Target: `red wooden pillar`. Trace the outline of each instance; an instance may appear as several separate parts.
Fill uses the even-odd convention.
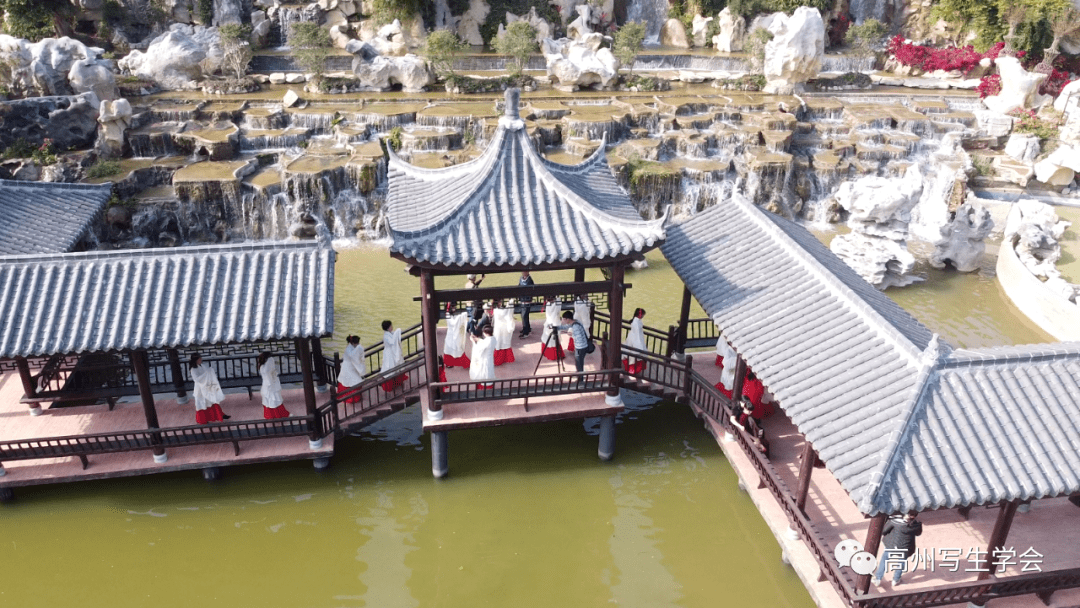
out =
[[[128,353],[134,369],[148,429],[155,430],[160,428],[151,387],[149,368],[149,359],[146,350],[135,350]],[[155,463],[163,463],[168,460],[162,442],[162,437],[160,433],[151,433],[151,442],[154,446],[153,451]]]
[[[434,277],[430,271],[422,268],[420,277],[422,317],[422,331],[424,347],[424,358],[428,382],[425,388],[427,415],[431,420],[442,420],[441,404],[436,402],[436,391],[430,384],[438,381],[438,357],[437,326],[439,321],[438,308],[435,296]]]
[[[746,365],[745,361],[740,354],[737,354],[735,373],[735,377],[732,390],[732,399],[733,403],[737,402],[741,400],[746,374]]]
[[[168,348],[167,355],[169,360],[172,377],[177,396],[177,404],[186,404],[189,400],[186,390],[186,383],[182,366],[178,351],[174,348]]]
[[[17,356],[15,358],[16,364],[24,390],[24,396],[28,398],[36,397],[37,391],[35,383],[30,370],[28,362],[25,357]],[[42,410],[39,403],[31,403],[29,411],[31,415],[37,416],[41,414]]]
[[[581,283],[585,282],[585,273],[586,269],[583,267],[579,267],[574,269],[574,282]]]
[[[996,520],[995,525],[990,537],[987,554],[988,564],[988,571],[980,573],[978,579],[983,580],[990,578],[992,574],[996,571],[996,566],[994,558],[995,552],[1003,548],[1009,532],[1016,512],[1019,505],[1019,501],[1011,501],[1002,504]]]
[[[318,381],[316,388],[317,392],[322,393],[328,391],[328,381],[329,375],[326,368],[326,363],[321,346],[321,340],[318,336],[311,339],[312,356],[314,367],[314,374]]]
[[[688,326],[692,295],[688,288],[684,286],[680,312],[678,335],[678,342],[675,348],[675,352],[681,354],[685,352],[685,345],[687,340],[688,330]]]
[[[802,460],[796,494],[796,505],[805,516],[805,504],[807,499],[812,473],[817,457],[811,443],[804,437],[805,444],[802,455]]]
[[[868,528],[866,539],[864,543],[864,550],[876,556],[880,547],[883,529],[888,518],[888,514],[884,513],[880,513],[873,517]],[[870,574],[858,576],[856,584],[856,592],[861,595],[866,595],[869,589],[871,578]]]
[[[309,441],[309,446],[313,451],[322,448],[322,439],[317,422],[317,409],[315,384],[310,346],[307,338],[295,338],[296,355],[300,361],[303,381],[306,411],[310,426]]]
[[[611,270],[611,289],[609,293],[609,306],[610,320],[609,339],[606,345],[608,353],[608,365],[613,368],[618,368],[621,364],[621,350],[623,335],[623,314],[624,266],[616,263]],[[613,406],[622,405],[619,388],[621,376],[621,372],[612,372],[610,379],[611,388],[607,391],[606,404]]]

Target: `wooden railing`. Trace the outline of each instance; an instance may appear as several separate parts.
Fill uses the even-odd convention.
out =
[[[328,406],[332,404],[339,424],[345,424],[371,411],[390,404],[404,401],[405,396],[427,385],[428,377],[422,349],[402,365],[385,374],[378,371],[364,380],[360,385],[339,393],[334,385]],[[385,382],[405,375],[404,382],[388,391],[383,388]],[[359,401],[351,402],[359,396]]]
[[[855,598],[851,604],[854,608],[925,608],[970,602],[981,605],[992,599],[1034,594],[1045,600],[1055,591],[1080,587],[1080,567],[1064,570],[1050,571],[976,581],[920,590],[881,593]]]
[[[681,345],[683,350],[690,348],[698,348],[714,346],[720,335],[719,329],[711,319],[705,318],[703,319],[694,319],[688,320],[685,335],[684,341]]]
[[[648,352],[658,355],[665,355],[669,353],[670,336],[668,332],[647,325],[643,326],[646,346]],[[591,335],[596,336],[610,333],[610,315],[603,311],[595,310],[592,318]],[[623,339],[629,333],[629,329],[632,319],[623,320]]]
[[[656,387],[665,388],[685,394],[687,386],[687,372],[689,368],[685,362],[678,361],[630,347],[622,346],[622,358],[632,357],[645,362],[644,368],[640,374],[633,373],[627,374],[629,378],[647,382]]]
[[[478,381],[435,383],[431,386],[437,390],[436,403],[442,405],[453,403],[538,397],[606,391],[611,385],[611,375],[622,370],[616,369],[582,372],[569,372],[560,374],[506,379],[497,379],[490,382],[491,388],[478,389]]]

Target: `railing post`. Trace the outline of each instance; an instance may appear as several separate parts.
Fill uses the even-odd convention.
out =
[[[178,404],[186,404],[189,400],[186,390],[186,383],[184,377],[184,373],[178,351],[174,348],[170,348],[166,350],[170,364],[170,368],[174,386],[177,396],[176,400]]]
[[[683,385],[684,396],[688,404],[691,401],[692,385],[693,357],[688,355],[685,358],[684,387]]]
[[[328,389],[328,374],[326,369],[326,365],[321,346],[321,340],[318,336],[311,338],[311,348],[314,367],[314,372],[318,382],[315,390],[319,393],[325,393]]]
[[[312,358],[307,338],[295,338],[296,355],[300,361],[303,381],[306,411],[310,426],[309,441],[309,449],[314,450],[322,449],[322,438],[318,428],[317,408],[313,372]]]
[[[611,367],[617,367],[621,358],[622,326],[624,277],[625,267],[621,264],[615,264],[611,269],[611,287],[609,295],[609,305],[610,321],[609,335],[610,339],[607,345],[608,357],[608,362]],[[608,406],[619,407],[623,405],[620,393],[621,371],[611,373],[610,384],[605,401]]]
[[[865,551],[872,555],[877,556],[884,526],[888,518],[888,514],[884,513],[880,513],[872,518],[867,533],[866,540],[863,546]],[[865,595],[868,593],[871,580],[871,574],[865,574],[858,577],[856,584],[856,590],[859,595]]]
[[[16,356],[15,360],[23,386],[24,394],[27,398],[33,398],[37,396],[37,392],[34,380],[31,373],[27,359],[21,356]],[[42,411],[40,403],[31,403],[29,409],[29,413],[33,416],[41,415]]]
[[[153,396],[149,371],[149,359],[146,350],[136,350],[127,352],[134,369],[141,399],[143,406],[148,429],[155,430],[160,428]],[[153,446],[153,457],[155,463],[165,463],[168,459],[162,444],[162,438],[160,433],[151,433],[151,442]]]

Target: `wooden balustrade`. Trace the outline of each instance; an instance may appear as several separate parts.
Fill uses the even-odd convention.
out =
[[[606,391],[610,386],[611,374],[621,371],[616,369],[608,369],[584,372],[570,372],[551,375],[498,379],[486,383],[490,388],[478,388],[478,381],[437,383],[432,384],[438,392],[437,403],[444,404],[479,401],[513,399]]]

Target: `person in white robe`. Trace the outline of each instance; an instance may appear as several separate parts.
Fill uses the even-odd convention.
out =
[[[381,372],[385,375],[404,363],[401,345],[401,329],[394,329],[391,320],[383,320],[382,327],[384,331],[382,361]],[[381,384],[385,392],[390,392],[403,385],[408,380],[408,374],[404,373],[396,377],[388,379]]]
[[[729,398],[734,388],[735,370],[736,366],[737,354],[725,337],[721,334],[717,341],[716,348],[717,357],[716,364],[722,368],[720,380],[715,387]]]
[[[628,334],[623,345],[629,347],[643,351],[646,351],[646,345],[643,327],[643,318],[645,315],[645,310],[641,308],[637,308],[634,313]],[[645,360],[630,356],[623,358],[624,369],[629,373],[635,375],[640,375],[644,371],[646,362]]]
[[[262,400],[264,419],[289,418],[289,413],[283,404],[282,388],[281,388],[279,367],[271,352],[267,351],[260,354],[257,359],[257,364],[262,381],[260,389],[260,395]]]
[[[493,331],[490,326],[484,328],[482,338],[471,336],[473,343],[472,357],[470,368],[470,379],[477,382],[477,389],[486,389],[494,387],[495,373],[494,355],[496,347],[496,341],[493,335]]]
[[[556,344],[559,339],[558,329],[561,324],[561,303],[557,300],[551,300],[547,302],[545,309],[545,326],[541,336],[541,347],[543,356],[552,361],[556,360],[559,351],[556,347]]]
[[[456,314],[448,314],[446,319],[447,327],[443,348],[443,356],[444,364],[448,367],[469,367],[471,359],[465,354],[467,341],[466,337],[469,318],[468,313],[463,311]]]
[[[579,299],[574,301],[574,318],[577,322],[581,323],[587,334],[591,333],[591,308],[588,301]],[[578,348],[572,336],[566,351],[573,351]]]
[[[201,355],[196,353],[191,356],[190,372],[194,385],[193,395],[196,411],[196,423],[201,424],[207,424],[213,422],[221,422],[231,417],[222,412],[220,404],[224,397],[217,374],[210,364],[204,364]]]
[[[494,310],[493,321],[493,333],[496,343],[494,358],[495,366],[516,362],[512,347],[512,339],[516,324],[513,307],[499,307]]]
[[[349,392],[362,383],[367,372],[364,349],[358,336],[351,335],[346,338],[347,344],[345,348],[338,375],[338,395]],[[361,394],[358,392],[349,394],[344,400],[345,403],[357,403],[361,401]]]

